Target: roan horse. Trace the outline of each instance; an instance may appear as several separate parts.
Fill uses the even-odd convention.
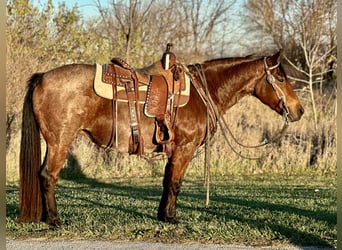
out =
[[[112,101],[96,95],[93,89],[95,70],[95,65],[75,64],[60,67],[44,73],[34,73],[28,82],[28,88],[23,107],[22,136],[20,152],[20,210],[19,221],[24,222],[33,222],[44,221],[52,227],[59,227],[61,223],[57,211],[55,196],[55,188],[59,173],[64,164],[69,146],[79,132],[88,136],[97,145],[106,145],[111,138],[112,128]],[[201,74],[205,77],[211,98],[217,112],[217,120],[221,116],[240,99],[247,95],[252,95],[281,115],[285,114],[291,122],[299,120],[304,112],[303,108],[288,79],[279,61],[280,51],[273,56],[261,58],[246,57],[217,59],[208,61],[198,65],[189,65],[188,67],[193,76],[193,81],[203,84]],[[176,203],[185,171],[195,152],[205,142],[206,134],[212,127],[207,129],[207,106],[192,83],[189,103],[178,110],[177,117],[174,127],[175,138],[172,156],[168,158],[163,181],[163,191],[158,211],[158,220],[172,223],[176,222]],[[129,119],[127,104],[119,103],[117,120],[118,126],[118,151],[127,152],[130,132],[128,127]],[[156,151],[158,147],[153,142],[154,120],[145,116],[141,112],[141,133],[144,138],[146,152]],[[47,148],[43,164],[41,164],[40,132],[46,141]]]

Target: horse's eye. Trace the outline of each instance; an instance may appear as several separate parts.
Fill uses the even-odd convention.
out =
[[[283,77],[278,77],[278,81],[281,83],[283,83],[285,80],[285,78]]]

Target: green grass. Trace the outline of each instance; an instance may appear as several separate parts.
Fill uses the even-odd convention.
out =
[[[255,245],[274,245],[285,244],[325,246],[336,246],[337,230],[337,219],[336,182],[334,177],[325,178],[301,177],[279,177],[275,175],[269,176],[246,176],[216,177],[212,179],[210,207],[205,207],[205,190],[201,181],[186,177],[178,200],[177,213],[179,223],[175,225],[160,222],[155,218],[162,190],[161,186],[162,178],[141,178],[116,180],[106,183],[83,177],[77,180],[60,179],[57,189],[57,199],[60,215],[64,226],[58,230],[49,230],[48,226],[43,223],[37,224],[23,224],[17,223],[18,210],[18,187],[14,184],[7,185],[7,211],[6,222],[7,238],[14,239],[30,239],[34,238],[53,239],[92,239],[115,240],[136,240],[166,242],[190,242],[225,243]]]

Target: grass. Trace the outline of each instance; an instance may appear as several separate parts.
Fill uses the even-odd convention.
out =
[[[6,222],[7,238],[14,239],[90,239],[113,240],[136,240],[166,242],[190,242],[223,243],[255,245],[284,245],[291,244],[307,246],[336,246],[337,230],[337,215],[336,182],[334,177],[288,177],[273,175],[236,176],[224,177],[212,177],[211,198],[209,207],[205,207],[205,193],[203,182],[189,177],[185,178],[182,190],[178,200],[177,213],[179,223],[175,225],[160,222],[155,218],[162,190],[161,186],[162,178],[128,178],[106,182],[102,182],[84,177],[72,181],[62,174],[65,178],[60,180],[57,189],[57,199],[60,215],[64,226],[58,230],[50,230],[46,224],[21,224],[17,222],[18,210],[18,187],[14,184],[7,185]]]

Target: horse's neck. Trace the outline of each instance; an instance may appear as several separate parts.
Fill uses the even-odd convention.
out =
[[[253,94],[257,79],[262,73],[262,68],[256,60],[246,59],[237,60],[229,59],[221,60],[223,61],[217,61],[213,63],[209,62],[205,64],[205,72],[208,83],[209,92],[217,107],[217,108],[221,114],[225,113],[228,109],[238,102],[244,96]]]

